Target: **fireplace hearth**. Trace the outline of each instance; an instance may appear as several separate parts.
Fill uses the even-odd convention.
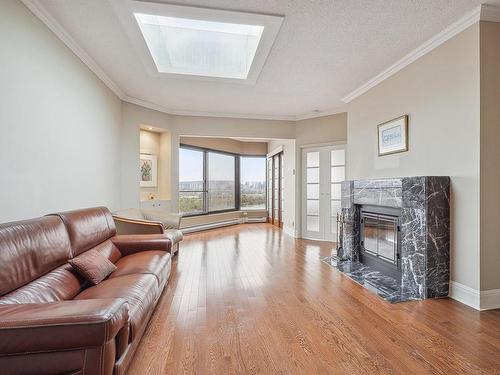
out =
[[[347,181],[342,184],[343,243],[344,260],[340,261],[337,257],[327,257],[323,260],[390,302],[396,302],[448,296],[449,282],[450,208],[449,204],[450,190],[450,177],[431,176],[384,179]]]

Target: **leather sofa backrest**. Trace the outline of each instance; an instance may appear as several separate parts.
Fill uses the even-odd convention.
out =
[[[4,224],[0,224],[0,297],[29,283],[55,269],[66,264],[72,255],[68,233],[61,219],[55,216],[50,216],[41,218]]]
[[[88,284],[88,282],[79,277],[73,270],[70,264],[66,263],[35,280],[1,297],[0,298],[0,304],[14,304],[37,303],[44,303],[71,300],[83,290]]]
[[[72,251],[72,258],[104,242],[116,234],[116,230],[113,218],[109,210],[105,207],[97,207],[53,214],[61,218],[65,225],[69,234]]]

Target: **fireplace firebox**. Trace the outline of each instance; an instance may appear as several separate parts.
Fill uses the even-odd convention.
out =
[[[378,206],[374,206],[362,205],[360,212],[360,258],[360,262],[369,266],[389,276],[400,279],[401,275],[400,258],[400,218],[401,210],[397,208]]]

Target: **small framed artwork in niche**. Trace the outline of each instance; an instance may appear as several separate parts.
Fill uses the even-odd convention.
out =
[[[408,115],[404,115],[402,116],[378,125],[378,155],[381,156],[408,151]]]
[[[140,153],[140,161],[139,165],[140,171],[140,187],[157,187],[157,156],[149,154],[144,154]]]

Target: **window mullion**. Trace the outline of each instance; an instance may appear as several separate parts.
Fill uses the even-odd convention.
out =
[[[209,197],[208,188],[208,169],[209,167],[208,162],[209,164],[208,157],[208,153],[205,149],[203,152],[204,156],[203,175],[203,187],[204,191],[203,196],[204,197],[203,201],[204,209],[204,213],[208,213],[208,201]]]

